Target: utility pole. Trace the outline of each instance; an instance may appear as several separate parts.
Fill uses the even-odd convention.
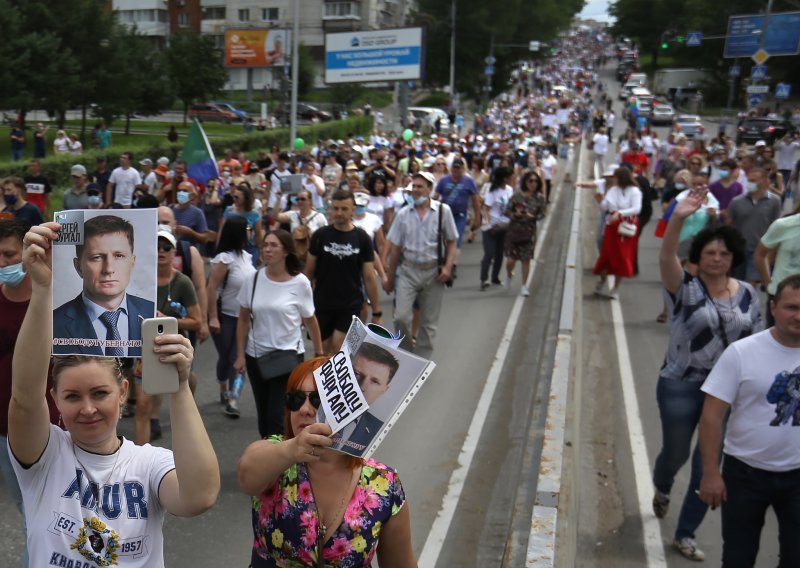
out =
[[[297,117],[299,62],[299,39],[300,27],[299,23],[300,13],[300,6],[301,0],[294,0],[294,19],[292,37],[292,77],[291,94],[290,117],[290,143],[289,148],[294,148],[294,142],[297,136]]]
[[[456,0],[451,0],[451,43],[450,47],[451,51],[450,56],[450,70],[449,83],[451,102],[451,107],[456,108],[455,74],[456,33]]]
[[[408,114],[409,100],[409,86],[407,80],[402,80],[397,83],[397,103],[399,110],[399,115],[400,130],[402,131],[403,127],[410,128],[414,125],[406,124],[406,118]],[[405,16],[407,0],[401,0],[398,4],[398,12],[395,19],[399,28],[405,26]]]

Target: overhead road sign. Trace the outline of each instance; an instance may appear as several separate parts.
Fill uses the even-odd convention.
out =
[[[325,34],[325,83],[377,82],[422,79],[423,45],[423,31],[421,27],[333,33]]]
[[[729,76],[732,77],[737,77],[741,76],[741,66],[736,64],[733,64],[729,69]]]
[[[688,32],[687,34],[686,45],[691,47],[700,46],[702,41],[702,32]]]
[[[757,65],[752,67],[751,72],[751,78],[755,80],[761,80],[765,78],[767,73],[767,67],[763,65]]]
[[[775,93],[775,97],[779,99],[788,99],[790,95],[791,85],[784,83],[780,83],[776,85]]]
[[[530,41],[529,44],[529,50],[533,52],[539,51],[541,45],[539,41]]]
[[[763,95],[759,94],[750,94],[748,97],[748,103],[750,108],[757,107],[763,102]]]
[[[751,85],[747,87],[747,93],[752,94],[764,94],[769,92],[769,85]]]
[[[745,15],[729,16],[725,46],[723,54],[724,58],[751,57],[762,47],[769,56],[778,56],[797,55],[800,51],[800,12],[770,13],[766,36],[762,44],[761,32],[764,27],[765,15]]]

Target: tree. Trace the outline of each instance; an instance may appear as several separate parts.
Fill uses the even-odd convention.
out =
[[[189,106],[193,101],[211,98],[221,91],[228,79],[228,75],[223,63],[222,52],[214,46],[213,38],[206,36],[202,36],[196,32],[188,30],[183,30],[173,35],[167,52],[167,63],[172,83],[177,97],[182,101],[184,108],[184,125]]]

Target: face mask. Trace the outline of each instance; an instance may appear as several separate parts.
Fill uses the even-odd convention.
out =
[[[362,215],[366,213],[367,211],[367,207],[365,206],[356,206],[355,209],[355,213],[358,215]]]
[[[227,178],[228,180],[231,176],[230,172],[226,172],[228,171],[224,172],[223,171],[222,177],[227,180]]]
[[[99,205],[101,201],[100,196],[94,195],[88,197],[88,204],[91,205]],[[136,203],[134,203],[134,208],[136,205]]]
[[[25,273],[21,262],[16,264],[0,268],[0,284],[6,284],[12,287],[17,286],[25,277]]]
[[[178,191],[177,194],[177,202],[180,204],[185,204],[189,202],[190,198],[190,193],[186,191]]]
[[[405,198],[405,203],[409,206],[410,206],[414,204],[414,200],[412,196],[410,194],[406,194],[404,200]]]
[[[297,197],[295,196],[291,196],[289,200],[292,205],[295,205],[297,202]]]
[[[12,206],[16,204],[17,200],[17,196],[15,195],[4,195],[4,200],[7,205]]]
[[[720,170],[718,173],[720,179],[725,179],[729,177],[730,175],[730,171],[726,170]]]
[[[683,190],[686,189],[686,184],[682,183],[675,183],[675,188],[679,190]]]
[[[758,191],[758,185],[756,182],[748,181],[746,183],[746,190],[750,193],[752,193]]]
[[[417,197],[419,198],[414,199],[414,204],[418,206],[422,206],[423,205],[427,202],[428,198],[424,196]]]
[[[138,198],[132,200],[132,204],[133,208],[137,208],[138,206]],[[90,205],[91,203],[91,197],[89,198],[90,200]]]

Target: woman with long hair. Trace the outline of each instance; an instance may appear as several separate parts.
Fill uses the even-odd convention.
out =
[[[404,491],[396,471],[372,459],[363,460],[331,449],[331,427],[315,420],[321,401],[312,373],[327,361],[322,356],[299,364],[290,376],[285,400],[284,435],[254,442],[245,451],[239,462],[238,477],[240,488],[253,498],[253,545],[251,568],[265,568],[275,566],[326,566],[333,561],[339,566],[370,567],[376,554],[379,567],[415,568],[417,564],[411,544],[410,515]]]
[[[384,228],[390,226],[394,213],[394,201],[389,193],[386,176],[379,173],[371,175],[368,179],[366,188],[370,196],[367,211],[376,215],[383,221]]]
[[[319,327],[315,314],[311,284],[307,277],[301,272],[300,262],[295,253],[293,239],[289,232],[279,229],[267,233],[262,245],[264,267],[242,284],[238,297],[240,307],[236,333],[237,355],[234,367],[237,373],[243,372],[246,367],[255,399],[258,418],[259,433],[262,438],[283,432],[282,417],[282,406],[289,372],[268,378],[269,368],[263,367],[259,363],[269,359],[279,351],[293,352],[298,363],[303,361],[305,350],[301,325],[307,329],[317,354],[321,355],[323,351]]]
[[[480,291],[486,290],[490,286],[489,277],[489,269],[492,265],[492,277],[491,282],[495,284],[503,284],[499,278],[504,252],[505,239],[510,220],[506,213],[508,204],[513,193],[513,189],[507,184],[513,173],[509,168],[499,167],[494,170],[490,187],[484,199],[483,252],[480,269]]]
[[[592,271],[597,274],[601,277],[595,288],[595,295],[604,295],[608,275],[615,277],[615,281],[607,295],[613,299],[617,298],[622,279],[633,277],[638,238],[638,215],[641,211],[642,193],[628,168],[620,167],[613,172],[616,185],[609,188],[600,200],[600,210],[607,214],[600,254]]]
[[[221,232],[216,256],[211,260],[211,268],[208,280],[208,319],[211,336],[218,354],[216,373],[220,391],[220,402],[226,405],[225,413],[232,418],[239,418],[238,401],[242,386],[241,381],[236,380],[237,374],[234,369],[234,362],[236,358],[236,330],[239,311],[238,294],[245,282],[251,279],[255,271],[250,253],[245,250],[248,242],[247,223],[245,219],[240,217],[231,217],[225,224]]]
[[[542,179],[534,170],[527,170],[522,174],[519,191],[512,195],[506,209],[506,214],[510,220],[508,232],[506,236],[506,255],[507,259],[506,268],[507,274],[506,287],[510,287],[517,260],[522,263],[522,280],[521,295],[525,297],[529,295],[527,283],[536,243],[537,222],[544,217],[547,205],[542,189]]]
[[[233,186],[231,193],[233,204],[225,208],[219,231],[221,236],[226,220],[232,217],[241,217],[247,222],[248,230],[248,242],[245,250],[251,255],[254,267],[259,265],[259,253],[257,243],[261,243],[263,239],[263,230],[261,216],[259,212],[255,209],[255,195],[249,184],[245,181],[236,186]]]

